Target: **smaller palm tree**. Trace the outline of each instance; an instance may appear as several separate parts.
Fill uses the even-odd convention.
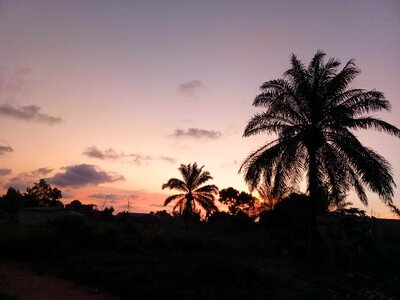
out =
[[[179,208],[180,215],[184,216],[186,219],[191,216],[196,212],[196,203],[208,214],[219,210],[218,209],[214,202],[218,193],[218,188],[214,185],[202,185],[213,178],[208,171],[203,171],[204,166],[198,167],[197,162],[187,165],[181,164],[178,169],[183,177],[183,180],[176,178],[172,178],[162,185],[162,189],[168,188],[180,191],[180,193],[168,197],[164,202],[164,207],[173,201],[177,201],[172,209],[176,212]]]

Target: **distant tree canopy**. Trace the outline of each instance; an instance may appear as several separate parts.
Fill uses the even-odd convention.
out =
[[[229,213],[233,215],[237,215],[240,212],[247,214],[249,214],[250,211],[254,206],[256,198],[249,194],[245,192],[240,192],[232,187],[228,187],[230,188],[220,190],[219,195],[219,201],[224,204],[228,206]]]
[[[14,213],[18,211],[20,209],[26,206],[26,200],[23,194],[22,194],[17,190],[11,187],[10,187],[4,195],[0,197],[0,210],[7,212],[11,212]]]
[[[153,211],[149,213],[152,215],[159,217],[161,219],[169,219],[173,217],[171,214],[170,214],[165,210],[162,210],[154,212]]]
[[[60,200],[62,197],[61,191],[56,188],[52,188],[43,178],[40,181],[36,183],[30,189],[29,186],[24,194],[12,187],[8,188],[6,194],[0,197],[0,208],[2,211],[14,213],[23,208],[28,207],[63,207],[63,204]]]
[[[38,204],[36,206],[53,207],[63,207],[63,203],[59,200],[62,198],[62,194],[60,190],[56,188],[52,188],[44,179],[40,179],[40,181],[34,184],[33,188],[27,188],[26,197],[31,200]]]
[[[338,70],[340,62],[334,58],[324,61],[325,53],[318,51],[306,67],[293,53],[290,69],[285,72],[283,78],[270,80],[261,85],[261,93],[254,99],[253,106],[265,108],[263,112],[255,114],[247,124],[243,136],[247,137],[263,133],[276,135],[275,139],[249,155],[245,160],[240,169],[244,174],[244,178],[251,190],[256,189],[262,181],[270,186],[274,185],[283,191],[289,186],[298,184],[306,173],[308,192],[313,203],[319,202],[325,212],[331,202],[340,201],[349,189],[354,189],[362,203],[368,205],[366,187],[378,195],[384,203],[392,203],[395,184],[389,162],[376,152],[360,143],[352,131],[360,129],[375,129],[400,138],[400,129],[370,114],[384,110],[390,110],[391,105],[382,92],[374,90],[350,89],[349,85],[360,73],[353,60],[348,61],[342,69]],[[312,208],[315,216],[317,203]]]

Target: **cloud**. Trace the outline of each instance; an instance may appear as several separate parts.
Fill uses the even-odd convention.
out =
[[[118,153],[114,149],[110,148],[106,150],[101,150],[96,147],[97,146],[91,146],[93,147],[86,148],[86,150],[82,153],[85,155],[92,158],[95,158],[103,160],[115,160],[123,158],[133,158],[130,162],[135,164],[137,165],[141,165],[148,164],[148,162],[154,159],[152,156],[139,154],[137,153],[126,154],[123,152]]]
[[[31,82],[29,78],[32,72],[31,68],[22,67],[24,68],[15,68],[11,73],[7,74],[0,74],[0,93],[3,94],[13,95],[26,91]]]
[[[108,172],[101,170],[98,166],[86,164],[82,164],[78,165],[69,166],[65,167],[65,172],[56,174],[52,177],[47,179],[49,183],[54,184],[61,187],[80,187],[90,185],[96,185],[104,183],[108,183],[118,181],[125,180],[124,176],[114,172]]]
[[[14,151],[12,147],[8,146],[0,145],[0,155],[7,154],[5,153],[10,153]]]
[[[105,198],[112,200],[118,200],[126,198],[130,197],[128,198],[134,199],[138,198],[138,195],[133,194],[131,195],[113,194],[97,193],[87,196],[89,197],[87,198],[102,199],[107,199]]]
[[[49,174],[53,171],[53,169],[47,168],[40,168],[32,172],[32,175],[36,177],[45,176]]]
[[[133,160],[131,162],[137,165],[149,164],[147,163],[152,160],[154,159],[151,156],[138,154],[131,154],[128,156],[133,157]]]
[[[76,198],[76,195],[72,190],[68,189],[67,190],[63,189],[62,192],[62,196],[64,199],[69,198]]]
[[[26,179],[26,176],[25,176],[28,173],[23,174],[20,174],[17,176],[10,179],[7,183],[2,186],[7,189],[11,187],[13,188],[21,191],[32,185],[33,181],[29,179]]]
[[[163,156],[162,155],[158,157],[160,158],[158,159],[165,161],[169,163],[174,164],[176,163],[176,159],[172,158],[173,157]]]
[[[200,89],[205,88],[205,86],[201,81],[197,80],[192,80],[187,82],[186,82],[179,85],[178,87],[178,91],[184,95],[187,96],[195,98],[197,98],[197,93]]]
[[[46,168],[40,168],[30,172],[22,172],[20,173],[16,176],[11,178],[3,187],[6,188],[12,187],[16,189],[23,190],[24,190],[28,187],[33,185],[33,183],[38,181],[45,176],[52,172],[52,169]]]
[[[12,170],[7,168],[0,168],[0,176],[6,176],[11,174]]]
[[[136,153],[127,154],[123,152],[118,152],[112,148],[106,150],[102,150],[96,147],[97,146],[93,146],[85,149],[83,154],[89,157],[104,160],[114,160],[126,158],[126,159],[130,160],[129,162],[134,164],[138,166],[148,165],[150,161],[157,160],[161,160],[173,164],[177,162],[174,158],[162,155],[158,156],[158,158],[153,156]]]
[[[190,137],[190,138],[203,139],[201,138],[211,139],[215,140],[221,137],[221,133],[217,131],[193,128],[189,128],[188,130],[177,129],[172,135],[174,137],[179,138]]]
[[[110,148],[106,150],[101,150],[96,147],[97,146],[87,147],[86,150],[82,153],[85,155],[92,158],[97,158],[102,160],[113,159],[115,159],[114,160],[122,157],[126,155],[122,154],[118,154],[114,149]]]
[[[88,195],[88,198],[97,199],[104,199],[109,198],[115,200],[121,199],[120,195],[114,194],[95,193],[95,194]]]
[[[123,195],[113,194],[106,194],[98,193],[96,194],[92,194],[87,197],[89,198],[99,200],[107,200],[108,202],[113,204],[118,202],[118,201],[123,199],[124,197]]]
[[[20,120],[29,121],[33,121],[47,124],[51,125],[54,124],[59,123],[63,120],[61,118],[52,116],[48,114],[42,113],[40,112],[41,108],[39,106],[35,105],[19,106],[15,106],[11,104],[3,103],[5,104],[0,104],[0,115]]]

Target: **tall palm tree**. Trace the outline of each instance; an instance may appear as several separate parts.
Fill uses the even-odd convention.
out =
[[[180,191],[180,193],[168,197],[164,202],[164,207],[173,201],[177,201],[173,209],[175,212],[178,208],[182,216],[188,217],[196,211],[196,203],[208,213],[219,211],[214,202],[217,194],[218,194],[218,188],[214,185],[201,185],[213,178],[208,171],[203,171],[204,166],[198,167],[197,163],[193,163],[193,165],[189,164],[187,165],[181,164],[178,169],[183,177],[183,180],[175,178],[168,179],[168,182],[162,185],[162,189],[168,188]]]
[[[375,129],[400,138],[400,129],[380,119],[373,117],[370,113],[390,109],[390,104],[381,92],[374,90],[350,89],[349,84],[360,73],[353,60],[348,61],[339,72],[340,61],[331,57],[327,62],[324,61],[325,53],[318,50],[307,67],[293,54],[291,60],[291,68],[285,72],[283,78],[268,81],[261,85],[261,93],[254,99],[253,106],[266,108],[264,112],[255,114],[247,124],[243,136],[247,137],[261,133],[275,134],[276,138],[248,156],[240,168],[244,173],[244,179],[251,189],[257,188],[261,180],[270,185],[273,181],[275,186],[282,189],[291,184],[298,184],[302,179],[305,172],[307,176],[308,190],[315,211],[317,202],[323,202],[322,208],[326,210],[328,203],[322,200],[329,198],[333,201],[339,201],[344,194],[353,187],[362,203],[367,205],[366,187],[373,192],[377,193],[384,203],[392,203],[395,185],[390,164],[376,152],[360,143],[352,131],[359,129]]]

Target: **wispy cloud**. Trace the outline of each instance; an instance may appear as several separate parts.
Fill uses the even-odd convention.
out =
[[[12,172],[12,170],[7,168],[0,168],[0,176],[6,176],[11,174]]]
[[[174,164],[176,163],[176,159],[172,158],[173,157],[163,156],[162,155],[158,157],[160,158],[158,159],[165,161],[169,163]]]
[[[28,172],[22,172],[15,176],[10,179],[4,186],[4,188],[14,187],[15,189],[24,190],[28,187],[33,185],[33,183],[38,181],[39,179],[43,178],[48,175],[52,172],[52,169],[48,168],[41,168]]]
[[[202,89],[206,87],[205,86],[200,80],[191,80],[187,82],[185,82],[183,83],[178,86],[178,91],[182,94],[189,97],[196,98],[197,98],[197,92]]]
[[[26,91],[31,83],[30,77],[32,72],[32,68],[21,67],[23,68],[15,68],[12,72],[6,73],[0,73],[0,93],[5,94],[9,96],[14,96],[19,93]]]
[[[110,148],[106,150],[101,150],[96,147],[97,146],[93,146],[85,149],[86,150],[82,153],[85,155],[92,158],[95,158],[103,160],[111,159],[115,160],[119,158],[123,157],[126,155],[119,153],[117,153],[114,149]]]
[[[0,115],[20,120],[38,122],[47,124],[51,125],[62,122],[62,119],[59,117],[55,117],[48,114],[42,113],[40,112],[41,108],[37,105],[17,106],[11,104],[5,103],[0,105]]]
[[[215,140],[221,137],[221,133],[217,131],[194,128],[190,128],[186,130],[178,129],[172,134],[173,137],[180,138],[186,138],[186,137],[198,139],[211,139]]]
[[[152,161],[156,160],[160,160],[165,161],[171,163],[175,163],[176,161],[174,158],[166,156],[161,155],[157,157],[154,157],[150,155],[146,155],[138,153],[130,153],[118,152],[112,148],[106,149],[107,150],[102,150],[95,146],[85,148],[83,154],[91,158],[94,158],[102,160],[114,160],[126,158],[129,162],[134,164],[138,166],[144,165],[148,165]]]
[[[96,193],[88,196],[88,198],[100,200],[104,200],[106,199],[111,201],[115,201],[124,200],[122,199],[128,200],[128,198],[131,200],[137,199],[139,196],[136,194],[132,194],[128,195],[124,194],[110,194],[100,193]]]
[[[128,155],[132,158],[134,159],[130,161],[134,164],[137,165],[142,165],[147,164],[153,159],[152,157],[148,155],[134,154],[132,154]]]
[[[32,172],[32,175],[36,177],[45,176],[46,176],[52,172],[53,170],[54,169],[46,168],[40,168]]]
[[[0,145],[0,156],[4,154],[13,152],[14,151],[12,147],[8,146]]]
[[[104,160],[115,160],[125,158],[133,158],[132,162],[137,165],[141,165],[145,163],[146,163],[152,159],[152,157],[147,155],[143,155],[135,153],[127,154],[123,152],[118,152],[112,148],[106,149],[107,150],[102,150],[96,147],[97,146],[91,146],[93,147],[89,147],[84,150],[83,154],[89,157]]]
[[[54,184],[61,187],[80,187],[90,185],[96,185],[104,183],[108,183],[118,181],[125,180],[124,176],[114,172],[108,172],[101,170],[98,166],[86,164],[79,164],[81,165],[66,166],[64,172],[55,174],[53,177],[47,179],[49,183]]]
[[[62,195],[63,199],[64,199],[68,198],[66,199],[75,198],[76,196],[76,195],[73,190],[69,189],[63,189],[62,191]]]

